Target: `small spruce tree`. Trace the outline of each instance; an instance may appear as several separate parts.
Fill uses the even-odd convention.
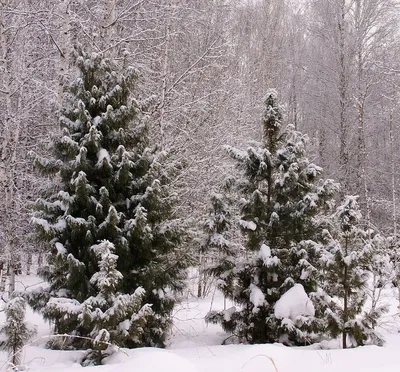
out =
[[[324,249],[319,240],[321,229],[318,217],[331,207],[333,196],[337,190],[337,185],[330,180],[324,181],[320,179],[322,169],[308,161],[306,150],[307,137],[297,131],[290,124],[282,131],[282,115],[276,92],[272,90],[267,93],[265,101],[265,109],[262,123],[264,138],[262,143],[257,143],[244,151],[229,147],[228,152],[237,163],[238,168],[243,171],[243,178],[238,184],[241,212],[240,225],[245,237],[246,255],[225,270],[223,263],[217,273],[219,280],[228,281],[222,289],[225,295],[239,305],[239,309],[219,314],[211,313],[207,320],[222,323],[224,329],[234,334],[241,340],[252,343],[283,342],[290,344],[304,343],[312,340],[316,324],[314,314],[309,313],[299,314],[291,320],[274,313],[277,300],[296,284],[302,285],[306,294],[310,296],[318,294],[319,261]]]
[[[389,249],[388,249],[390,261],[392,265],[393,269],[393,274],[392,283],[395,288],[397,288],[397,296],[398,306],[400,309],[400,242],[399,235],[396,233],[388,238]]]
[[[385,261],[378,257],[379,251],[382,247],[382,239],[377,235],[373,236],[372,230],[366,230],[361,227],[361,214],[356,196],[347,196],[332,217],[334,227],[331,232],[325,231],[328,256],[325,259],[325,288],[328,294],[336,299],[325,313],[328,333],[333,337],[342,336],[342,343],[343,347],[362,345],[368,342],[382,344],[383,340],[376,331],[375,327],[380,316],[387,311],[387,306],[379,306],[373,303],[369,312],[363,312],[368,292],[368,280],[373,274],[383,278],[385,274],[379,272],[383,267],[387,267]]]
[[[40,276],[50,283],[49,291],[35,295],[32,304],[43,312],[45,318],[54,322],[55,332],[73,336],[63,345],[67,347],[86,348],[94,346],[88,338],[95,338],[95,350],[105,345],[104,341],[127,347],[163,345],[171,323],[170,315],[176,300],[175,294],[183,289],[188,256],[181,246],[185,235],[182,220],[173,217],[174,195],[169,193],[169,179],[173,170],[165,164],[166,154],[151,146],[148,134],[148,118],[145,113],[146,103],[141,103],[130,96],[138,73],[129,67],[120,72],[115,64],[98,53],[87,53],[79,49],[75,54],[75,62],[79,75],[66,90],[60,118],[61,133],[50,146],[52,156],[49,160],[37,156],[35,164],[44,174],[53,175],[54,183],[36,203],[37,210],[33,219],[38,232],[38,239],[48,243],[47,264],[40,269]]]
[[[372,256],[369,265],[369,276],[367,292],[368,299],[366,308],[363,314],[364,318],[363,322],[366,326],[368,339],[368,343],[376,344],[380,346],[384,344],[384,337],[378,331],[379,322],[383,315],[389,311],[389,303],[384,293],[387,288],[391,287],[396,275],[394,266],[390,256],[390,240],[380,234],[375,232],[371,229],[367,230],[368,243],[371,247]]]
[[[207,264],[203,268],[205,275],[210,275],[214,277],[218,277],[217,287],[223,291],[227,290],[226,286],[231,282],[224,276],[229,276],[234,268],[237,256],[239,252],[239,245],[233,242],[232,229],[231,201],[226,194],[213,192],[210,199],[211,203],[209,211],[209,215],[205,220],[202,227],[202,236],[198,239],[201,253],[208,258]]]
[[[19,296],[17,296],[10,299],[7,303],[5,307],[6,321],[4,326],[0,329],[0,333],[5,335],[6,339],[0,342],[0,349],[8,351],[9,357],[9,361],[13,370],[17,371],[21,362],[22,350],[26,343],[36,334],[36,330],[29,328],[25,321],[25,314],[26,302],[24,298]]]
[[[119,344],[126,345],[140,338],[145,327],[148,315],[151,315],[151,306],[147,304],[142,307],[142,299],[144,295],[144,291],[142,287],[137,288],[133,294],[122,294],[117,291],[119,282],[123,279],[121,274],[116,268],[117,261],[118,257],[113,253],[115,249],[113,244],[105,240],[100,243],[91,247],[94,253],[98,258],[99,271],[93,274],[90,282],[98,291],[97,295],[90,297],[77,307],[81,310],[78,316],[79,326],[91,330],[89,336],[94,340],[93,345],[93,351],[89,352],[84,360],[85,364],[101,364],[102,359],[108,355],[110,348],[110,342],[114,343],[117,339]]]

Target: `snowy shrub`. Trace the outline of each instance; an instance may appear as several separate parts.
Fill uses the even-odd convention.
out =
[[[370,310],[366,313],[364,309],[368,294],[368,284],[369,278],[385,280],[384,277],[388,275],[384,273],[388,267],[383,255],[379,255],[382,251],[384,240],[370,229],[364,230],[360,223],[362,216],[355,196],[347,196],[332,217],[332,227],[330,232],[325,231],[324,236],[327,247],[327,253],[324,258],[325,284],[326,292],[332,297],[330,309],[326,311],[327,333],[334,337],[341,335],[343,348],[371,343],[381,345],[384,341],[375,328],[380,317],[388,310],[386,306],[377,304],[375,296],[371,298],[372,302]],[[376,290],[377,284],[373,282],[372,291]]]
[[[36,330],[29,327],[25,321],[25,314],[26,302],[24,298],[18,296],[10,299],[7,303],[5,307],[6,321],[4,326],[0,329],[0,333],[5,336],[5,340],[0,341],[0,349],[8,351],[9,357],[9,361],[13,370],[19,370],[18,367],[22,360],[22,349],[31,338],[36,334]]]

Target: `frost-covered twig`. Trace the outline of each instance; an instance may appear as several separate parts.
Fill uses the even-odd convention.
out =
[[[243,370],[246,366],[249,363],[253,360],[258,357],[264,357],[270,360],[273,365],[276,372],[279,372],[273,358],[268,356],[264,354],[259,354],[257,355],[256,355],[250,359],[245,363],[242,365],[241,370]]]

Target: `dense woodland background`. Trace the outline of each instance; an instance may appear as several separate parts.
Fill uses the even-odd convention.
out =
[[[40,193],[44,181],[33,170],[31,152],[46,153],[50,137],[59,131],[58,114],[64,85],[76,74],[71,62],[70,51],[78,42],[88,49],[117,59],[120,66],[134,65],[140,74],[136,91],[141,99],[154,98],[150,122],[153,142],[172,153],[170,160],[183,160],[185,167],[173,183],[181,200],[176,214],[199,217],[207,213],[210,191],[218,189],[233,168],[222,146],[227,144],[244,148],[249,141],[260,138],[263,97],[268,87],[276,88],[286,106],[285,121],[309,136],[312,161],[324,168],[324,177],[340,181],[342,194],[358,194],[363,215],[377,230],[389,235],[396,234],[398,218],[399,152],[399,103],[400,47],[399,36],[400,4],[395,0],[195,0],[135,1],[113,0],[94,1],[2,0],[0,6],[0,236],[2,256],[8,259],[18,259],[24,252],[39,252],[41,248],[30,239],[30,204]]]

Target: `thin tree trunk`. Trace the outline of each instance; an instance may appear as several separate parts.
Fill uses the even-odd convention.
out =
[[[347,264],[345,264],[344,273],[343,286],[344,284],[344,297],[343,318],[343,330],[342,337],[343,349],[347,349],[347,339],[346,324],[348,320],[348,286],[349,288],[348,279],[348,269]],[[347,239],[346,237],[345,244],[345,255],[347,258],[348,252],[348,244]]]
[[[389,134],[390,146],[391,168],[391,176],[392,198],[392,214],[393,232],[393,236],[396,242],[397,240],[397,215],[396,204],[397,200],[396,189],[396,175],[395,158],[394,145],[393,122],[393,107],[390,112],[389,119]],[[398,309],[400,309],[400,258],[396,255],[395,260],[396,282],[398,294]]]
[[[68,54],[71,47],[70,42],[71,24],[70,19],[69,0],[61,0],[60,5],[60,10],[62,22],[61,36],[60,47],[58,48],[59,54],[59,71],[57,95],[57,101],[60,108],[62,104],[63,93],[66,77],[68,66]]]
[[[32,253],[28,253],[27,258],[27,267],[26,274],[29,275],[31,274],[32,258]]]
[[[397,235],[397,222],[396,199],[396,174],[395,159],[394,146],[393,123],[393,109],[391,109],[389,117],[389,131],[390,147],[391,167],[392,201],[392,212],[393,234],[395,238]]]
[[[362,196],[361,202],[364,208],[365,217],[369,226],[370,220],[370,216],[371,212],[369,198],[369,191],[366,168],[367,160],[366,142],[365,135],[365,107],[364,109],[365,101],[365,95],[360,92],[357,102],[358,116],[358,164],[359,180],[360,184],[359,187],[359,191]]]
[[[161,150],[165,150],[166,142],[165,125],[166,127],[165,118],[165,111],[167,91],[167,79],[169,63],[169,52],[171,32],[171,0],[168,4],[167,22],[165,34],[165,42],[163,58],[162,77],[161,99],[160,106],[160,115],[159,122],[161,142]]]
[[[14,259],[11,259],[10,262],[9,271],[10,269],[10,274],[9,293],[9,297],[10,299],[12,295],[15,290],[15,277],[16,263]]]
[[[325,127],[322,125],[318,131],[318,149],[319,159],[321,166],[325,167],[326,165],[326,134]]]
[[[13,159],[15,162],[15,154],[12,150],[13,145],[12,132],[15,129],[17,137],[14,139],[18,140],[19,130],[19,126],[14,129],[14,114],[11,99],[11,79],[9,55],[9,47],[6,32],[6,21],[4,13],[4,7],[9,6],[9,1],[0,8],[0,39],[2,71],[2,76],[3,100],[5,105],[4,120],[4,129],[2,146],[1,151],[1,163],[4,173],[1,178],[2,184],[2,188],[4,191],[4,198],[2,201],[4,208],[3,214],[5,214],[3,230],[4,230],[4,252],[10,263],[12,256],[11,238],[12,228],[10,218],[14,201],[14,185],[12,163]],[[14,285],[13,278],[11,278],[10,288],[9,292],[12,293]]]
[[[344,194],[349,192],[349,164],[348,143],[347,145],[348,137],[347,108],[347,68],[345,58],[345,0],[342,0],[340,6],[340,14],[338,22],[339,40],[339,124],[340,128],[339,139],[340,140],[339,155],[340,172],[341,192]]]
[[[1,54],[2,73],[3,79],[2,83],[3,95],[4,96],[3,101],[5,104],[5,113],[4,123],[3,138],[1,150],[1,162],[5,163],[9,155],[8,152],[8,145],[11,140],[11,123],[12,119],[11,104],[11,98],[10,75],[9,70],[8,47],[6,31],[6,22],[4,12],[4,8],[8,6],[8,1],[0,8],[0,32]],[[4,164],[5,169],[4,169],[7,173],[7,168]]]
[[[101,30],[100,34],[101,36],[104,49],[107,49],[110,45],[111,41],[112,27],[115,23],[116,19],[116,0],[104,0],[104,11],[103,22],[101,26]]]
[[[202,292],[203,285],[202,280],[203,266],[203,255],[200,251],[199,261],[198,278],[197,293],[197,297],[200,298],[202,297],[203,290]]]
[[[361,196],[361,205],[369,227],[370,221],[370,213],[371,215],[369,196],[369,191],[366,166],[368,154],[366,150],[365,119],[365,106],[369,87],[365,80],[365,72],[363,64],[362,22],[361,11],[361,0],[356,0],[355,7],[356,45],[357,75],[357,102],[356,102],[358,114],[358,176],[359,185],[358,186],[358,192]]]

